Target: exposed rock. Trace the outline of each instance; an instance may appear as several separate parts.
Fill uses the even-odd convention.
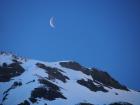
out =
[[[48,79],[53,80],[54,79],[58,79],[62,81],[62,82],[66,82],[66,79],[70,80],[69,79],[69,78],[61,73],[63,71],[57,68],[53,68],[40,63],[35,64],[40,68],[44,69],[46,72],[47,74],[48,72]]]
[[[74,61],[70,61],[68,62],[60,62],[60,65],[63,67],[78,71],[80,71],[87,75],[91,75],[92,76],[94,81],[97,82],[98,81],[102,83],[107,87],[109,88],[114,87],[112,88],[120,89],[124,90],[129,91],[126,86],[122,85],[117,81],[110,76],[107,72],[101,71],[95,68],[89,69],[82,66],[78,63]]]
[[[116,88],[116,89],[120,89],[124,90],[129,91],[126,86],[121,85],[121,84],[110,76],[107,72],[101,71],[95,68],[92,68],[91,73],[91,75],[93,79],[98,81],[102,83],[106,86],[110,86]]]
[[[73,70],[80,71],[87,75],[90,75],[90,70],[89,69],[82,66],[78,63],[74,61],[71,61],[67,62],[60,62],[59,64],[63,67],[68,68]]]
[[[31,98],[43,98],[51,101],[52,100],[56,100],[54,99],[59,98],[66,99],[66,97],[65,97],[57,90],[52,89],[52,88],[38,87],[39,88],[35,88],[31,93]]]
[[[75,105],[94,105],[94,104],[83,102],[81,103]]]
[[[8,65],[5,63],[4,62],[2,66],[0,66],[0,82],[7,82],[13,77],[21,75],[25,70],[24,69],[19,63],[13,63]]]
[[[59,87],[56,85],[47,80],[42,78],[43,79],[38,79],[38,81],[42,84],[47,87],[52,88],[52,89],[58,91],[56,90],[60,91]]]
[[[30,104],[27,100],[23,100],[25,101],[17,105],[30,105]]]
[[[108,92],[108,90],[104,89],[104,87],[100,85],[98,85],[98,86],[94,84],[92,80],[89,79],[86,81],[83,79],[79,80],[77,80],[77,84],[78,83],[81,85],[86,87],[92,91],[96,92],[99,91]]]
[[[110,105],[133,105],[133,104],[126,102],[116,102],[109,104]]]
[[[43,86],[36,88],[32,91],[30,101],[32,99],[33,102],[33,99],[39,98],[43,98],[49,100],[56,100],[54,99],[59,98],[66,99],[66,97],[62,95],[62,92],[61,94],[59,86],[56,85],[52,83],[44,78],[40,78],[39,80],[38,78],[39,83],[43,84]]]
[[[138,97],[140,97],[139,93],[135,91],[123,91],[128,88],[126,88],[114,79],[107,73],[94,68],[90,69],[80,65],[79,63],[71,61],[69,62],[60,62],[60,65],[58,65],[58,62],[54,63],[51,63],[47,62],[47,63],[35,60],[29,60],[29,62],[25,62],[22,58],[12,55],[8,55],[4,54],[5,55],[0,55],[0,92],[1,90],[0,99],[0,105],[14,104],[17,105],[28,105],[32,104],[41,105],[54,104],[61,105],[69,103],[69,104],[78,105],[93,105],[96,100],[96,104],[109,105],[132,105],[131,103],[135,104],[139,105],[139,102]],[[110,99],[103,96],[108,94],[111,98],[112,103],[108,103]],[[18,96],[21,91],[21,95],[19,101],[15,101],[20,97]],[[116,100],[121,100],[124,102],[119,102]],[[85,75],[81,75],[81,73],[87,74]],[[24,68],[28,68],[25,71]],[[122,91],[121,91],[117,89],[122,89]],[[122,97],[124,97],[125,96],[124,100]],[[39,63],[34,63],[37,62]],[[84,92],[83,90],[84,87]],[[83,94],[78,94],[81,93]]]

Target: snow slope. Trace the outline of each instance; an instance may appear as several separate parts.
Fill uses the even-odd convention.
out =
[[[98,70],[89,69],[85,67],[82,66],[76,62],[72,61],[54,62],[44,62],[36,60],[27,59],[20,57],[18,57],[10,53],[6,53],[2,52],[0,54],[0,105],[56,105],[93,105],[91,104],[98,105],[140,105],[140,92],[130,89],[121,84],[115,80],[109,75],[105,73]],[[100,78],[100,75],[106,78]],[[116,101],[119,104],[115,104]]]

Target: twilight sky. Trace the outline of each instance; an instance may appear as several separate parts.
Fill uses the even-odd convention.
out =
[[[106,71],[110,73],[113,77],[129,87],[140,90],[140,0],[0,0],[0,50],[13,52],[16,54],[30,58],[47,61],[71,60],[75,60],[85,66],[89,67],[93,67],[93,66]],[[52,29],[49,25],[49,19],[54,15],[56,28]]]

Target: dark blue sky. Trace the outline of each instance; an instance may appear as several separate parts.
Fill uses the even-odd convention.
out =
[[[42,60],[47,61],[70,60],[75,60],[84,65],[88,67],[94,66],[101,69],[105,70],[122,83],[132,88],[136,89],[140,89],[140,0],[76,0],[0,0],[0,50],[11,51],[17,54],[30,58]],[[55,18],[56,29],[52,29],[49,25],[49,20],[53,15]]]

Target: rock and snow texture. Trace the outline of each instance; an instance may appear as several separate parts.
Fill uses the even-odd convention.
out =
[[[1,52],[0,55],[0,105],[140,105],[140,92],[130,89],[125,86],[121,84],[110,76],[107,72],[101,71],[95,68],[90,68],[90,69],[82,66],[78,63],[73,61],[51,62],[45,62],[34,60],[19,57],[10,53]]]

